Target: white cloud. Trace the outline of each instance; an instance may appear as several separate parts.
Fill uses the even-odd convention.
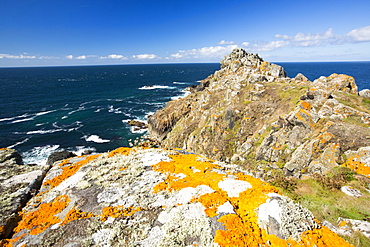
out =
[[[292,36],[277,34],[276,33],[275,38],[281,39],[286,42],[284,46],[281,47],[284,47],[290,44],[290,45],[298,47],[308,47],[324,45],[333,42],[333,43],[340,39],[340,36],[336,36],[332,28],[329,28],[328,30],[323,33],[313,33],[315,34],[307,33],[297,33],[296,35]],[[276,47],[279,48],[279,46]],[[280,42],[282,41],[277,41]]]
[[[150,59],[148,60],[159,58],[157,55],[153,54],[138,54],[140,55],[135,55],[131,56],[135,59],[139,59],[141,60]]]
[[[100,57],[100,59],[128,59],[128,58],[122,55],[114,54],[110,54],[112,55],[109,55],[105,57]]]
[[[260,51],[270,51],[274,50],[278,48],[282,48],[287,46],[291,43],[288,41],[272,41],[270,42],[258,44],[257,43],[253,44],[253,50]]]
[[[249,47],[250,43],[248,42],[244,42],[243,41],[242,46],[247,47]]]
[[[69,59],[73,59],[73,55],[68,55],[64,58]]]
[[[0,54],[0,59],[6,58],[11,59],[34,59],[37,57],[35,56],[31,56],[20,54],[22,55],[16,55],[4,54]]]
[[[223,40],[218,43],[220,45],[229,45],[236,44],[232,41],[227,41]]]
[[[50,60],[51,59],[60,59],[60,57],[46,56],[41,56],[37,58],[40,59],[46,59]]]
[[[369,42],[370,40],[370,26],[365,26],[367,27],[364,27],[352,30],[345,35],[350,41],[355,42]]]
[[[176,59],[185,58],[207,58],[222,57],[227,54],[231,52],[231,51],[239,46],[236,45],[229,45],[225,47],[223,46],[215,46],[205,47],[197,49],[185,50],[181,50],[176,53],[169,55],[171,56],[166,59],[170,59],[172,58]]]
[[[77,57],[74,59],[83,60],[87,58],[88,57],[84,55],[82,55]]]

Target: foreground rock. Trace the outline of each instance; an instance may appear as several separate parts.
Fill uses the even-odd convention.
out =
[[[150,136],[161,142],[163,148],[179,148],[204,155],[219,160],[237,163],[253,171],[255,176],[267,179],[277,172],[298,178],[315,174],[325,174],[334,167],[341,165],[349,167],[359,173],[370,176],[370,163],[369,154],[361,150],[370,148],[370,101],[366,98],[358,96],[358,90],[353,77],[341,74],[333,74],[328,77],[320,77],[312,82],[300,73],[294,78],[288,78],[282,67],[265,61],[257,55],[248,53],[241,49],[236,49],[221,61],[221,69],[201,82],[188,97],[167,103],[166,107],[158,111],[149,118],[148,125]]]
[[[135,149],[121,148],[109,153],[71,158],[55,164],[44,179],[40,193],[34,197],[22,211],[21,218],[12,239],[2,242],[14,246],[170,246],[330,246],[351,246],[327,228],[319,225],[313,218],[311,213],[289,199],[278,194],[277,189],[262,181],[252,177],[235,167],[212,161],[196,155],[156,149]]]
[[[10,237],[14,228],[19,220],[18,213],[31,197],[31,196],[35,194],[39,188],[47,170],[46,166],[27,165],[23,164],[22,158],[16,150],[3,148],[4,149],[0,149],[0,220],[0,239]]]

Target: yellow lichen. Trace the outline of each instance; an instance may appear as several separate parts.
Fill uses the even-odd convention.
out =
[[[124,216],[127,217],[127,216],[131,216],[136,212],[140,211],[143,209],[140,207],[133,207],[125,208],[124,206],[120,206],[112,207],[114,206],[110,206],[102,209],[102,213],[100,216],[100,217],[102,221],[106,221],[108,217],[116,218]]]
[[[368,166],[364,163],[360,161],[359,162],[360,156],[358,155],[351,155],[348,159],[344,165],[345,166],[355,171],[360,174],[370,177],[370,167]]]
[[[240,193],[238,197],[229,197],[227,193],[218,186],[219,182],[224,181],[227,175],[217,173],[216,169],[222,169],[221,167],[211,162],[203,161],[199,161],[196,155],[189,154],[187,155],[171,155],[172,161],[167,162],[163,161],[153,166],[154,170],[161,172],[167,175],[165,181],[158,184],[154,187],[154,193],[161,190],[174,191],[178,191],[187,187],[196,187],[200,185],[207,185],[215,191],[191,199],[191,202],[200,202],[205,208],[205,213],[210,217],[216,216],[218,207],[229,201],[233,207],[236,214],[228,214],[221,217],[218,221],[222,223],[226,230],[217,230],[213,241],[221,246],[322,246],[334,246],[332,243],[340,244],[340,246],[352,246],[326,228],[316,229],[311,231],[307,231],[302,234],[302,241],[298,242],[291,239],[286,240],[281,239],[274,235],[269,235],[265,230],[260,228],[258,223],[257,208],[266,201],[268,193],[279,193],[276,188],[258,179],[252,177],[243,173],[227,171],[225,173],[237,180],[241,180],[250,183],[252,187]]]
[[[49,180],[45,181],[43,185],[45,186],[49,186],[49,190],[57,186],[65,180],[73,175],[84,165],[101,155],[90,155],[85,158],[85,159],[75,163],[71,164],[70,164],[68,160],[63,161],[59,166],[60,166],[62,170],[63,170],[61,174]]]
[[[117,148],[117,149],[112,151],[108,153],[108,156],[109,158],[114,156],[118,154],[125,155],[126,155],[126,156],[130,154],[133,149],[125,147],[119,147],[121,148]]]
[[[80,219],[84,219],[94,217],[94,215],[90,212],[82,212],[81,210],[77,209],[75,207],[69,211],[65,217],[61,225],[64,225],[72,221]]]
[[[59,213],[66,208],[70,200],[67,195],[61,195],[54,199],[52,202],[39,205],[37,210],[32,212],[24,213],[20,213],[22,219],[17,226],[14,231],[16,234],[24,229],[30,230],[30,235],[36,235],[43,232],[52,225],[59,223],[62,220],[55,215]]]

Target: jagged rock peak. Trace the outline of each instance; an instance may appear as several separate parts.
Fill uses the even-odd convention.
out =
[[[226,55],[222,61],[220,62],[221,64],[221,68],[224,68],[230,66],[234,63],[240,63],[241,65],[248,66],[254,66],[252,65],[259,66],[263,61],[262,57],[261,59],[258,54],[249,53],[244,50],[245,49],[239,48],[235,48],[230,54]]]
[[[225,70],[229,71],[234,72],[238,71],[238,69],[243,68],[241,72],[245,74],[249,74],[266,76],[270,76],[276,78],[281,78],[286,77],[286,73],[283,67],[264,61],[258,54],[248,53],[244,49],[240,48],[235,48],[230,54],[226,55],[222,61],[220,62],[221,66],[221,70]],[[273,78],[269,78],[270,80]]]

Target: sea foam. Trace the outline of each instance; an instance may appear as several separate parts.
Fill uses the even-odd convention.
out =
[[[103,139],[97,135],[92,135],[88,136],[84,136],[83,138],[87,141],[89,142],[102,143],[110,142],[110,140]]]

